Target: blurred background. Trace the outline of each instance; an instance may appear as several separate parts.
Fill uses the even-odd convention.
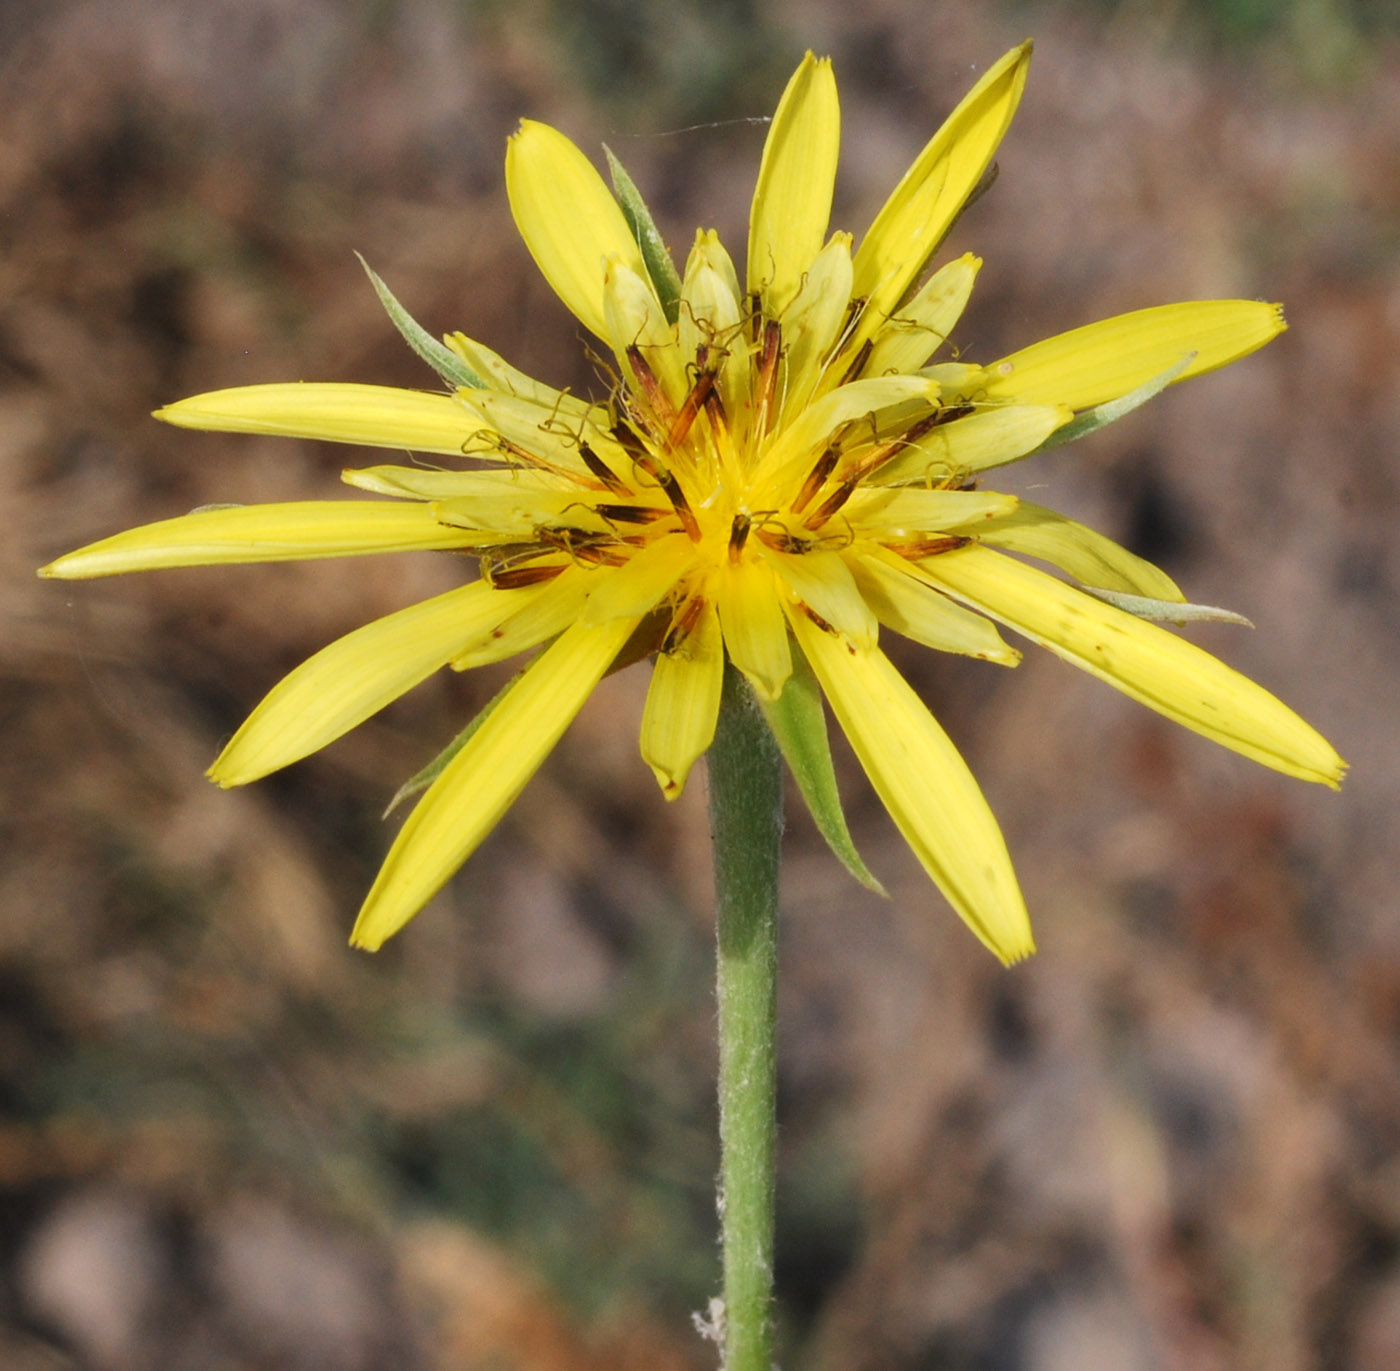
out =
[[[463,329],[554,384],[592,385],[575,324],[543,286],[509,222],[501,175],[504,141],[521,115],[555,122],[595,156],[606,139],[641,185],[677,253],[709,224],[740,254],[766,117],[805,47],[835,56],[846,149],[833,224],[860,232],[921,144],[991,60],[1031,33],[1038,52],[997,183],[946,246],[987,259],[957,345],[981,359],[1107,314],[1173,299],[1241,295],[1284,300],[1293,329],[1252,360],[1171,392],[1117,427],[1009,474],[1032,497],[1085,519],[1168,568],[1193,600],[1232,606],[1260,627],[1197,626],[1189,635],[1284,696],[1354,763],[1341,796],[1275,776],[1172,726],[1042,653],[1012,672],[914,650],[898,658],[969,758],[1002,821],[1036,921],[1040,956],[1010,973],[993,964],[926,881],[844,750],[837,759],[858,844],[893,896],[882,902],[849,881],[792,804],[784,882],[778,1283],[782,1365],[824,1371],[1386,1371],[1400,1365],[1400,550],[1400,21],[1391,0],[1080,0],[1076,3],[465,0],[8,0],[0,6],[0,616],[0,1364],[12,1371],[616,1371],[708,1368],[716,1356],[690,1325],[717,1287],[710,890],[703,778],[668,808],[635,751],[646,667],[610,678],[498,831],[433,906],[378,957],[346,948],[351,919],[395,828],[383,805],[497,689],[505,672],[439,676],[324,753],[250,789],[221,794],[201,776],[220,745],[278,676],[342,631],[451,585],[459,566],[437,556],[177,572],[82,584],[40,583],[33,567],[91,538],[207,503],[331,497],[360,450],[166,430],[148,412],[201,389],[292,378],[434,385],[388,325],[352,254],[360,250],[430,330]]]

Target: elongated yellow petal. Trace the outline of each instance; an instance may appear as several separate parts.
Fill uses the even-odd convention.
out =
[[[980,80],[925,147],[875,219],[856,254],[853,293],[868,300],[864,316],[848,347],[853,351],[886,321],[941,241],[989,165],[1020,101],[1029,65],[1032,45],[1028,42],[1006,54]]]
[[[923,866],[979,939],[1006,965],[1020,960],[1034,952],[1029,919],[1001,832],[977,783],[954,745],[891,663],[877,648],[864,653],[817,627],[799,611],[790,615],[793,629],[841,725],[877,793]]]
[[[750,408],[749,345],[742,324],[742,306],[732,279],[733,267],[714,233],[700,234],[688,260],[677,324],[678,344],[682,357],[697,358],[703,346],[707,367],[718,368],[717,381],[721,402],[731,425],[745,423],[745,411]]]
[[[776,318],[795,294],[803,277],[823,247],[830,213],[839,150],[840,118],[836,86],[829,59],[817,59],[809,51],[791,79],[778,106],[766,141],[751,211],[748,260],[748,290],[760,294],[764,313]]]
[[[865,544],[852,560],[852,569],[861,592],[880,622],[899,634],[937,650],[962,654],[1007,666],[1017,666],[1023,654],[1006,644],[991,621],[966,609],[920,579],[911,564],[876,544]]]
[[[922,367],[947,338],[960,317],[970,297],[977,274],[982,264],[981,259],[970,253],[940,268],[907,304],[899,307],[891,318],[871,337],[872,349],[861,373],[868,376],[911,372]]]
[[[850,234],[839,233],[821,250],[781,318],[783,346],[783,415],[790,417],[801,411],[824,379],[822,364],[832,351],[847,313],[852,279]],[[827,383],[833,386],[840,379],[838,375]]]
[[[921,567],[930,582],[1177,722],[1262,764],[1302,779],[1338,786],[1346,765],[1321,735],[1267,691],[1184,639],[1100,601],[992,549],[970,546],[926,560]]]
[[[610,255],[620,256],[639,276],[646,277],[645,263],[620,207],[591,163],[567,137],[547,125],[526,119],[508,144],[506,163],[506,191],[518,231],[544,277],[569,309],[599,338],[608,340],[603,294],[604,262]]]
[[[858,492],[845,508],[846,516],[862,533],[896,542],[955,529],[963,529],[980,534],[984,527],[997,527],[998,517],[1010,514],[1019,504],[1017,497],[996,492],[952,489],[926,489],[915,487],[878,487]]]
[[[1160,600],[1185,601],[1185,597],[1167,573],[1091,528],[1041,506],[1022,500],[1016,508],[978,526],[975,530],[980,541],[1052,563],[1086,585]]]
[[[581,455],[580,441],[586,441],[596,450],[616,446],[584,417],[566,415],[549,405],[502,392],[464,389],[458,393],[467,412],[480,420],[477,441],[467,449],[468,455],[506,461],[527,471],[552,473],[580,483],[603,487],[592,477]]]
[[[637,350],[639,364],[648,370],[673,408],[679,408],[689,388],[686,364],[677,345],[675,332],[669,324],[650,282],[619,258],[611,257],[606,264],[604,282],[604,307],[608,330],[607,335],[624,373],[630,379],[635,395],[648,395],[648,386],[641,384],[632,349]]]
[[[642,718],[640,741],[641,755],[653,771],[667,799],[679,798],[693,764],[705,751],[713,739],[719,707],[723,675],[723,642],[716,608],[712,602],[704,601],[694,622],[677,645],[657,656]]]
[[[596,422],[606,422],[605,411],[602,407],[566,391],[560,391],[527,375],[512,366],[495,352],[459,331],[445,336],[445,344],[495,390],[526,400],[572,417],[591,418]]]
[[[508,592],[517,607],[486,636],[451,658],[450,665],[454,670],[461,671],[507,659],[555,637],[577,621],[593,582],[593,573],[568,567],[555,579],[540,585],[513,589]]]
[[[786,591],[789,603],[806,605],[822,619],[864,649],[875,646],[878,634],[877,622],[841,555],[835,552],[810,552],[794,555],[763,547],[762,554],[772,565]]]
[[[476,494],[437,501],[431,508],[441,522],[463,530],[463,538],[474,546],[486,545],[493,541],[530,541],[541,525],[559,521],[579,506],[578,493],[565,490],[533,490],[523,487],[518,490]],[[600,515],[585,507],[578,510],[578,517],[570,520],[570,527],[601,531],[606,525]],[[469,531],[485,535],[469,537]]]
[[[905,402],[922,400],[931,408],[938,397],[937,385],[919,376],[893,376],[859,380],[840,387],[808,406],[775,438],[761,461],[755,480],[785,481],[805,474],[814,453],[820,450],[838,427],[852,420],[868,418],[871,437],[877,441],[882,430],[878,420],[879,410]]]
[[[684,577],[699,555],[696,546],[683,532],[662,537],[636,554],[624,566],[593,572],[592,578],[595,584],[582,615],[583,623],[601,624],[618,617],[637,618],[649,611]]]
[[[199,430],[287,436],[419,452],[457,455],[486,425],[453,396],[373,385],[295,382],[232,388],[198,395],[155,410],[155,417],[176,426]]]
[[[743,671],[761,698],[776,701],[793,669],[786,625],[771,567],[759,559],[746,557],[736,563],[728,561],[721,566],[717,580],[718,606],[726,649],[735,666]]]
[[[39,572],[44,577],[80,579],[137,571],[187,566],[310,559],[406,550],[450,549],[464,546],[463,532],[439,524],[427,506],[417,504],[317,501],[263,505],[216,507],[131,529],[60,557]]]
[[[347,485],[379,495],[426,501],[493,499],[506,495],[522,496],[525,491],[547,500],[560,492],[562,482],[552,476],[518,468],[462,471],[392,465],[343,470],[340,477]]]
[[[510,596],[477,581],[381,618],[343,637],[315,654],[276,685],[239,729],[208,772],[212,780],[225,787],[248,783],[317,751],[355,727],[442,667],[468,642],[488,632],[508,611]]]
[[[914,442],[870,477],[872,485],[886,485],[917,481],[944,481],[1011,462],[1035,450],[1045,438],[1073,418],[1070,406],[1049,404],[1014,404],[991,407],[942,425]]]
[[[577,625],[565,632],[523,675],[419,801],[396,838],[365,901],[351,935],[351,944],[373,951],[406,924],[431,899],[497,823],[577,713],[635,626],[634,622],[619,620],[601,629]]]
[[[1212,371],[1259,349],[1286,328],[1281,306],[1256,301],[1218,300],[1179,303],[1140,310],[1093,323],[1042,341],[986,367],[986,396],[1031,404],[1065,404],[1078,411],[1122,396],[1168,371],[1191,353],[1195,355],[1172,384]]]

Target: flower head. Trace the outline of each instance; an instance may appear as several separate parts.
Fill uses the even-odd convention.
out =
[[[501,817],[605,673],[621,662],[654,657],[640,751],[671,798],[713,738],[726,658],[745,675],[795,761],[817,684],[887,809],[927,871],[980,939],[1006,962],[1033,950],[1029,922],[998,825],[958,751],[879,646],[882,627],[931,647],[1011,666],[1020,658],[997,629],[1006,626],[1201,734],[1286,773],[1336,786],[1345,767],[1328,743],[1277,699],[1150,619],[1202,617],[1164,573],[1090,529],[1028,502],[979,488],[982,472],[1105,423],[1163,388],[1251,353],[1284,328],[1278,307],[1250,301],[1193,302],[1140,311],[1075,330],[987,364],[936,356],[967,302],[981,263],[967,254],[924,276],[932,255],[987,171],[1022,93],[1029,43],[993,66],[926,146],[860,241],[827,230],[840,132],[831,64],[808,55],[788,85],[768,134],[752,208],[745,281],[714,232],[700,231],[678,275],[627,177],[615,166],[616,197],[570,140],[543,124],[524,122],[507,149],[506,186],[520,233],[550,286],[616,359],[612,394],[594,401],[535,382],[465,335],[429,339],[373,278],[401,330],[452,387],[446,394],[344,384],[264,385],[197,396],[158,414],[183,427],[304,436],[430,454],[437,463],[347,470],[345,481],[382,499],[212,509],[132,530],[56,560],[44,574],[74,578],[169,566],[447,548],[479,559],[479,579],[365,626],[321,651],[274,688],[218,757],[209,774],[223,786],[248,782],[319,749],[446,664],[460,670],[538,649],[528,666],[449,752],[396,839],[355,925],[352,941],[374,949],[424,906]],[[823,733],[808,796],[821,809]],[[846,850],[839,814],[824,826]],[[1027,564],[1023,556],[1053,565],[1068,581]]]

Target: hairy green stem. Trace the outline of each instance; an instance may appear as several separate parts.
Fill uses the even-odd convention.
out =
[[[709,787],[717,898],[717,973],[721,1163],[719,1204],[722,1232],[724,1317],[723,1322],[723,1371],[772,1371],[771,1321],[775,1166],[777,904],[782,806],[780,753],[743,676],[727,663],[717,732],[709,753]]]

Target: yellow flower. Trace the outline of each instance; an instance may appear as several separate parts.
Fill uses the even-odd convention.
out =
[[[501,817],[605,673],[620,661],[656,658],[641,726],[641,753],[672,798],[713,737],[726,656],[775,712],[814,677],[891,816],[928,872],[979,938],[1006,963],[1033,951],[1029,921],[998,825],[958,751],[879,646],[881,627],[931,647],[1013,666],[1020,658],[995,627],[1005,625],[1208,738],[1291,775],[1336,786],[1345,765],[1321,736],[1263,689],[1147,619],[1202,617],[1164,573],[1088,528],[1040,507],[977,487],[981,473],[1116,417],[1170,383],[1215,369],[1260,347],[1284,328],[1279,307],[1250,301],[1195,302],[1149,309],[1078,329],[988,364],[931,360],[966,305],[981,261],[967,254],[921,279],[932,254],[987,170],[1022,94],[1029,43],[994,65],[927,145],[861,240],[827,231],[840,131],[831,64],[807,55],[786,89],[767,138],[752,207],[745,287],[715,233],[700,231],[679,277],[621,169],[616,199],[583,154],[557,130],[526,121],[507,148],[506,185],[519,231],[547,281],[616,358],[616,389],[601,402],[550,389],[458,333],[439,345],[418,331],[374,277],[397,324],[454,388],[444,394],[345,384],[273,384],[205,394],[167,407],[157,417],[190,428],[292,435],[431,454],[441,462],[346,471],[349,484],[387,499],[210,509],[129,531],[58,559],[42,574],[78,578],[170,566],[349,555],[401,549],[451,549],[479,559],[480,579],[367,625],[319,652],[275,687],[216,760],[209,774],[223,786],[249,782],[321,748],[446,664],[461,669],[543,648],[442,766],[395,840],[355,925],[352,942],[375,949],[431,899]],[[1026,564],[1021,555],[1054,565],[1084,589]]]

